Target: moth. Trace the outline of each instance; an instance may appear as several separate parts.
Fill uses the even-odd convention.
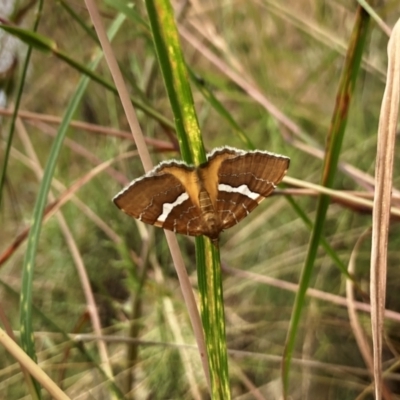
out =
[[[215,149],[207,155],[207,162],[195,167],[176,160],[162,162],[147,174],[133,181],[113,198],[114,203],[127,214],[143,222],[181,234],[193,236],[206,235],[217,245],[220,233],[235,225],[254,210],[276,187],[281,182],[289,167],[290,159],[285,156],[259,150],[245,151],[226,146]]]

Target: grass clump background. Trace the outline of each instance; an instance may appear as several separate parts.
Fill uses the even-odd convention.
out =
[[[43,222],[35,262],[32,291],[32,317],[36,352],[41,368],[72,398],[108,398],[113,396],[139,399],[208,398],[207,386],[179,284],[162,230],[140,225],[119,211],[110,200],[126,183],[144,174],[119,100],[110,87],[92,78],[70,124],[58,158],[52,184],[49,212],[56,199],[66,199],[68,187],[73,193],[58,212]],[[227,145],[244,149],[256,148],[290,156],[289,178],[319,185],[322,179],[326,144],[334,114],[347,53],[360,11],[355,3],[250,1],[246,2],[196,2],[175,6],[183,51],[192,77],[192,87],[203,139],[207,149]],[[278,399],[282,394],[281,366],[297,290],[308,252],[311,231],[301,214],[314,224],[317,212],[317,192],[306,189],[299,190],[290,179],[241,223],[222,234],[220,243],[232,398]],[[84,72],[83,67],[95,58],[98,48],[84,4],[45,3],[37,32],[57,44],[51,51],[33,50],[23,90],[2,194],[0,242],[0,268],[2,327],[10,326],[19,341],[21,276],[26,247],[26,230],[32,222],[42,171],[47,163],[59,124]],[[372,399],[371,375],[345,298],[350,296],[343,270],[355,256],[353,275],[357,286],[356,299],[368,305],[371,209],[335,197],[329,206],[321,238],[328,247],[319,247],[310,279],[311,290],[303,307],[293,353],[288,392],[293,399]],[[155,164],[163,159],[180,158],[171,109],[155,54],[144,5],[138,1],[128,8],[121,4],[98,4],[106,27],[115,21],[118,11],[126,14],[112,41],[113,49],[132,97]],[[367,29],[360,70],[355,70],[356,84],[349,100],[346,125],[332,188],[343,193],[362,192],[361,197],[372,199],[379,113],[385,83],[388,33],[372,20]],[[396,399],[400,396],[397,368],[399,308],[398,289],[398,227],[394,218],[390,230],[388,258],[387,314],[383,354],[386,390]],[[2,160],[5,150],[25,53],[22,45],[15,44],[15,62],[7,67],[2,83],[8,98],[1,112]],[[24,398],[29,392],[29,384],[21,385],[21,366],[2,348],[0,359],[0,390],[8,398]],[[178,240],[193,287],[197,287],[194,239],[179,235]],[[105,348],[98,346],[82,271],[86,271],[101,325]],[[399,2],[386,2],[374,11],[391,27],[400,12]],[[34,7],[9,17],[26,30],[34,24]],[[363,309],[357,316],[367,344],[371,342],[370,315]],[[101,61],[95,73],[106,81],[112,82],[106,63]],[[394,188],[398,188],[398,159],[395,155]],[[107,353],[108,366],[101,372],[102,351]],[[72,334],[78,344],[70,342],[65,334]],[[114,385],[107,378],[107,371],[112,371]],[[10,38],[2,31],[3,43]],[[113,159],[100,170],[96,167]],[[132,152],[128,159],[120,155]]]

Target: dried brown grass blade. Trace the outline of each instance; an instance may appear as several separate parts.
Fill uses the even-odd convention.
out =
[[[369,338],[358,318],[356,310],[356,305],[354,293],[354,282],[347,280],[346,283],[346,295],[350,324],[360,352],[363,358],[367,368],[373,378],[373,359],[370,345]],[[348,266],[348,270],[351,275],[356,275],[355,266],[357,257],[359,253],[362,244],[371,234],[371,229],[369,228],[361,234],[355,245],[350,258]],[[382,389],[382,393],[385,400],[390,400],[392,397],[389,388],[383,385]],[[357,399],[362,399],[373,390],[372,384],[360,393]]]
[[[387,249],[391,199],[393,170],[393,162],[396,130],[397,126],[399,103],[400,75],[400,22],[398,21],[393,30],[388,45],[388,65],[387,80],[381,108],[378,136],[375,179],[376,183],[373,214],[373,224],[371,258],[371,281],[370,285],[371,295],[371,315],[373,347],[375,390],[375,398],[379,400],[382,396],[382,362],[381,358],[382,348],[382,337],[386,290],[387,262]]]

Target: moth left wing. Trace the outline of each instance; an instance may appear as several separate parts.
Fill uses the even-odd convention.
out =
[[[193,192],[193,188],[186,189],[187,182],[195,182],[195,173],[194,168],[182,163],[174,162],[161,164],[144,176],[135,180],[127,187],[115,196],[113,200],[118,207],[127,214],[143,222],[178,233],[187,235],[196,236],[200,235],[202,217],[198,204],[192,200]]]
[[[268,152],[258,151],[244,152],[239,150],[228,148],[214,151],[209,157],[208,168],[216,171],[214,187],[208,190],[216,190],[216,199],[214,207],[220,219],[222,229],[226,229],[236,224],[249,214],[257,205],[269,195],[281,181],[286,173],[289,166],[289,158]]]

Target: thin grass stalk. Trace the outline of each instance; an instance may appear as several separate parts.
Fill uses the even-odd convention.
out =
[[[141,270],[140,275],[136,277],[137,285],[135,293],[132,300],[132,313],[129,331],[129,338],[139,339],[140,327],[139,321],[142,315],[142,294],[147,278],[150,265],[149,258],[151,249],[154,244],[154,234],[152,231],[143,246],[140,257],[141,265]],[[139,347],[138,343],[128,343],[127,350],[127,368],[128,372],[126,380],[126,388],[125,392],[128,393],[133,386],[134,380],[134,367],[137,362],[139,353]]]
[[[368,337],[359,320],[357,314],[355,304],[354,285],[352,281],[346,279],[346,298],[350,324],[357,344],[366,366],[372,377],[373,365],[372,353]],[[369,228],[361,234],[356,243],[350,256],[348,265],[349,273],[353,275],[355,274],[356,260],[359,254],[361,246],[366,239],[370,237],[371,229]]]
[[[356,13],[355,21],[338,90],[337,99],[327,140],[323,172],[321,182],[324,187],[332,188],[337,168],[347,121],[350,104],[354,91],[356,79],[359,71],[370,18],[366,12],[359,6]],[[282,367],[282,376],[284,396],[286,397],[288,393],[290,365],[301,316],[304,305],[306,293],[309,286],[317,253],[323,232],[326,215],[330,202],[330,197],[322,194],[318,200],[315,225],[311,235],[306,259],[300,280],[299,289],[296,296],[287,336]]]

